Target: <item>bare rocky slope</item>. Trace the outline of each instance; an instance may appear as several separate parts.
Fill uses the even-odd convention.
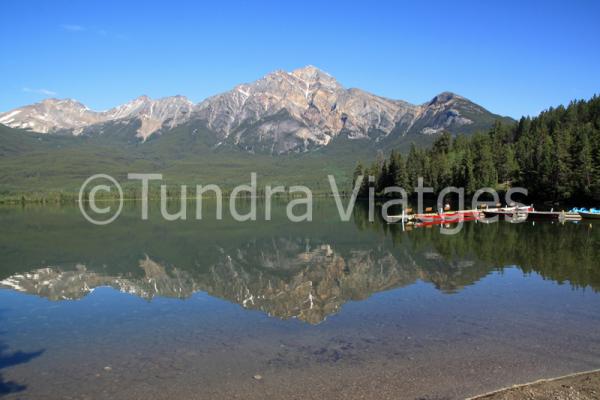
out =
[[[313,66],[307,66],[291,72],[275,71],[254,82],[239,85],[227,92],[208,98],[196,105],[182,95],[153,100],[145,95],[107,111],[97,112],[74,100],[49,99],[0,114],[0,124],[43,134],[82,136],[108,135],[118,132],[142,142],[154,135],[165,135],[175,128],[183,125],[208,131],[217,146],[228,144],[250,151],[258,151],[276,154],[305,151],[326,146],[341,134],[350,139],[367,138],[376,143],[391,138],[408,136],[429,136],[445,131],[456,133],[468,133],[491,126],[496,119],[509,119],[494,114],[463,97],[447,92],[437,95],[428,103],[416,105],[404,101],[385,98],[357,89],[345,89],[335,78]]]

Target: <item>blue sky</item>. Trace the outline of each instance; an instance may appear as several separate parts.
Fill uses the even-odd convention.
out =
[[[338,2],[300,1],[181,2],[43,1],[37,2],[4,0],[0,14],[0,112],[49,97],[74,98],[97,110],[107,109],[143,94],[155,97],[183,94],[196,101],[229,89],[239,83],[252,81],[276,69],[292,70],[310,63],[332,74],[346,87],[358,87],[383,96],[421,103],[444,91],[452,91],[469,98],[494,112],[515,117],[536,114],[547,107],[600,93],[600,1],[532,1],[414,2],[342,1]]]

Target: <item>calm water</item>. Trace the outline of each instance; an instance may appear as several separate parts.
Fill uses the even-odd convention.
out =
[[[323,200],[315,204],[315,217],[312,223],[289,223],[283,218],[284,206],[274,207],[274,221],[237,223],[228,218],[218,222],[206,214],[203,221],[166,222],[156,217],[142,222],[136,205],[126,205],[122,217],[110,226],[98,227],[85,222],[76,208],[0,208],[0,397],[35,399],[180,399],[353,398],[427,399],[460,398],[507,385],[600,367],[600,224],[467,223],[459,235],[442,236],[436,228],[402,231],[401,226],[366,222],[364,209],[357,209],[351,222],[339,222],[335,206]]]

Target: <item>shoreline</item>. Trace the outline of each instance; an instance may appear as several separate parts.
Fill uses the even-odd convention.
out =
[[[514,400],[523,398],[534,399],[562,398],[575,400],[594,399],[600,399],[600,369],[596,369],[586,371],[568,374],[552,378],[545,378],[526,383],[509,386],[471,397],[468,397],[464,400],[479,400],[483,399],[496,400]]]

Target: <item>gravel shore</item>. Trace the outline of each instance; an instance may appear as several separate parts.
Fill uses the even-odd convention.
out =
[[[596,400],[600,399],[600,370],[576,374],[557,378],[537,381],[529,384],[515,386],[479,396],[473,397],[466,400],[517,400],[526,399],[530,400],[547,399],[576,400]]]

